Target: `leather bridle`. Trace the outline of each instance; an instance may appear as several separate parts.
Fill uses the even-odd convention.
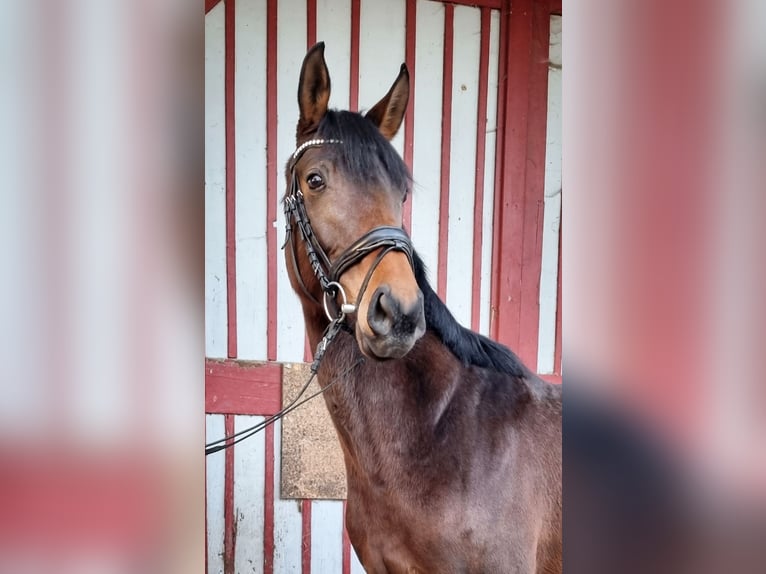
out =
[[[413,248],[409,237],[402,228],[391,226],[378,226],[367,232],[342,252],[335,261],[331,261],[325,250],[318,240],[313,230],[305,206],[304,197],[295,174],[296,164],[307,149],[324,145],[341,145],[343,141],[332,139],[312,139],[297,147],[290,160],[290,186],[284,201],[284,208],[286,223],[286,235],[283,249],[289,242],[291,246],[291,256],[294,274],[301,289],[308,298],[324,308],[329,321],[333,321],[357,310],[373,273],[384,257],[392,251],[401,251],[407,256],[411,267],[413,266]],[[344,290],[339,281],[343,273],[360,262],[364,257],[377,250],[381,250],[368,271],[363,281],[355,304],[349,303]],[[297,264],[296,247],[293,237],[296,228],[301,235],[311,267],[323,291],[323,299],[322,304],[313,296],[306,286]],[[336,298],[341,295],[341,303],[338,307]],[[336,307],[331,310],[328,305],[328,301]]]
[[[400,227],[382,226],[371,229],[351,245],[332,263],[313,231],[295,174],[296,163],[307,148],[329,144],[342,144],[339,140],[312,139],[299,146],[292,156],[290,162],[291,184],[285,200],[286,236],[283,248],[290,242],[294,274],[304,294],[319,305],[323,306],[330,321],[316,349],[310,369],[312,374],[294,399],[277,413],[254,425],[206,444],[205,456],[229,448],[254,435],[311,399],[323,393],[340,381],[365,360],[361,356],[349,367],[332,378],[318,391],[298,402],[316,376],[328,346],[343,328],[350,329],[345,321],[346,315],[356,312],[373,273],[387,253],[400,250],[406,254],[412,267],[413,263],[412,245],[408,236]],[[358,263],[367,255],[379,249],[381,250],[368,271],[359,292],[356,304],[349,304],[339,280],[343,273]],[[295,226],[301,235],[313,270],[323,290],[323,304],[319,303],[306,287],[297,264],[295,242],[293,238]],[[328,298],[336,307],[333,314],[328,307]],[[343,302],[338,306],[336,300],[339,294]]]

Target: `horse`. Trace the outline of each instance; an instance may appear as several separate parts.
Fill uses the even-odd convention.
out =
[[[343,452],[347,478],[346,527],[351,544],[368,573],[535,573],[562,572],[561,389],[538,378],[507,348],[460,325],[428,283],[427,271],[403,228],[402,207],[412,187],[411,173],[390,142],[402,123],[409,97],[409,72],[404,64],[387,94],[365,114],[328,108],[331,84],[322,42],[309,49],[302,64],[298,88],[299,119],[296,128],[296,150],[287,164],[285,259],[289,280],[301,303],[309,342],[323,354],[317,377]]]

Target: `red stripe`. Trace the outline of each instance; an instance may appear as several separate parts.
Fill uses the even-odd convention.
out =
[[[359,81],[359,56],[360,34],[360,0],[351,0],[351,41],[350,64],[350,78],[349,109],[352,111],[358,111]]]
[[[281,409],[281,387],[282,369],[280,364],[242,363],[231,361],[218,361],[207,359],[205,366],[205,413],[273,415]]]
[[[488,77],[489,67],[489,50],[491,15],[490,9],[483,7],[481,17],[481,40],[479,72],[477,124],[475,195],[473,231],[473,250],[472,305],[471,315],[472,319],[472,328],[477,331],[480,327],[481,293],[481,264],[483,240],[484,179],[485,169],[485,159],[487,116]]]
[[[562,0],[549,0],[549,10],[550,14],[558,15],[562,15]]]
[[[209,13],[213,8],[219,4],[221,0],[205,0],[205,14]]]
[[[447,269],[449,202],[450,178],[450,155],[452,100],[453,55],[454,33],[454,6],[450,4],[445,4],[444,39],[442,122],[441,147],[441,176],[439,214],[439,246],[437,284],[437,291],[442,300],[446,298]]]
[[[273,574],[273,563],[275,542],[274,541],[274,434],[273,426],[269,425],[265,431],[265,479],[264,502],[264,561],[263,570],[264,574]]]
[[[540,279],[542,263],[542,240],[544,224],[544,197],[548,79],[548,63],[550,39],[550,15],[547,5],[537,2],[533,4],[531,30],[531,49],[528,53],[529,63],[527,117],[527,134],[524,180],[524,215],[521,285],[521,302],[519,320],[519,343],[517,350],[520,358],[536,373],[539,342],[539,311]]]
[[[301,504],[302,520],[301,561],[302,559],[302,574],[310,574],[311,570],[311,500],[302,500]]]
[[[235,129],[235,106],[234,93],[235,71],[235,2],[225,2],[225,135],[226,157],[226,255],[227,277],[227,313],[228,329],[227,354],[229,358],[235,358],[237,354],[237,317],[236,294],[236,184]]]
[[[555,347],[554,358],[554,373],[562,375],[562,286],[563,282],[562,277],[562,240],[563,234],[560,226],[559,231],[558,273],[557,276],[557,298],[556,321]]]
[[[492,331],[493,337],[513,348],[531,368],[536,369],[539,322],[539,280],[542,252],[543,189],[545,162],[545,124],[547,116],[547,61],[549,22],[547,7],[528,0],[516,0],[513,11],[506,5],[501,23],[501,38],[508,38],[504,48],[505,59],[499,73],[504,77],[499,100],[505,104],[502,119],[504,129],[497,156],[500,166],[495,205],[496,232],[493,247],[493,274],[497,279],[493,284],[493,311],[496,315]]]
[[[493,221],[493,236],[491,285],[490,294],[490,337],[499,341],[499,316],[498,311],[500,294],[501,228],[502,203],[505,175],[505,166],[503,162],[505,145],[505,97],[508,83],[507,79],[508,21],[510,9],[510,0],[505,0],[501,11],[499,27],[499,44],[498,79],[496,137],[494,190]]]
[[[277,40],[278,36],[277,25],[277,0],[267,0],[267,55],[266,70],[267,114],[266,118],[267,136],[267,223],[266,228],[267,250],[267,360],[276,360],[277,350],[277,264],[276,259],[279,246],[277,242],[276,229],[273,225],[276,221],[277,155]]]
[[[507,77],[502,93],[506,102],[502,157],[498,157],[503,167],[501,184],[495,205],[499,219],[499,232],[493,249],[500,254],[497,267],[493,269],[498,278],[497,288],[493,297],[497,312],[497,338],[518,352],[522,360],[534,368],[537,361],[536,354],[529,353],[529,343],[537,345],[537,326],[529,323],[529,311],[522,316],[523,305],[533,304],[537,311],[537,295],[530,301],[530,283],[537,287],[539,280],[539,270],[536,278],[532,272],[534,262],[530,260],[530,246],[537,234],[535,229],[529,227],[529,219],[536,219],[535,212],[530,216],[529,210],[542,211],[534,200],[527,202],[527,164],[531,162],[527,152],[530,92],[527,88],[531,82],[532,36],[533,4],[531,0],[517,0],[508,16],[508,55],[505,69],[500,72]],[[524,349],[519,348],[524,338]]]
[[[237,447],[231,447],[225,450],[225,473],[224,496],[224,519],[225,523],[224,532],[224,574],[234,574],[234,562],[236,539],[236,529],[235,522],[233,493],[234,489],[234,449]],[[233,415],[226,414],[225,417],[225,433],[227,436],[234,433],[234,419]]]
[[[317,40],[316,34],[317,32],[316,25],[317,9],[316,0],[306,0],[307,12],[307,48],[310,48],[316,44]]]
[[[498,155],[498,163],[503,167],[502,184],[497,190],[495,202],[498,226],[497,240],[493,247],[494,252],[499,254],[498,265],[493,269],[498,278],[496,297],[497,325],[497,339],[514,349],[518,347],[518,326],[520,311],[521,252],[523,245],[523,206],[524,170],[526,159],[526,128],[527,90],[519,87],[526,86],[528,75],[531,14],[530,0],[515,0],[523,5],[514,5],[514,11],[507,14],[508,24],[505,32],[508,36],[506,68],[499,72],[506,77],[502,98],[506,104],[504,121],[505,127],[502,155]]]
[[[460,5],[475,8],[486,8],[499,9],[501,8],[502,0],[449,0],[449,3],[455,5]]]
[[[343,508],[344,526],[342,536],[342,574],[350,574],[351,562],[350,539],[349,541],[348,533],[345,527],[345,518],[347,510],[347,501],[343,500]]]
[[[404,161],[412,173],[413,167],[414,143],[414,124],[416,53],[417,11],[417,0],[407,0],[406,11],[406,51],[405,60],[408,66],[410,85],[410,91],[408,109],[405,119],[404,148]],[[404,203],[403,216],[404,228],[411,231],[412,207],[412,199],[410,198]]]

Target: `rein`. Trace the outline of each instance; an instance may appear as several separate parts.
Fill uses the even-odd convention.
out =
[[[410,265],[414,269],[412,245],[410,239],[403,229],[391,226],[379,226],[370,230],[344,250],[336,260],[332,262],[312,229],[295,171],[296,163],[307,149],[329,144],[342,144],[342,140],[328,139],[312,139],[299,146],[292,155],[289,163],[291,175],[290,189],[283,202],[286,222],[286,235],[283,250],[290,242],[293,271],[303,293],[322,308],[330,321],[317,347],[311,367],[312,374],[295,398],[287,406],[258,424],[206,444],[205,456],[227,448],[256,434],[306,402],[324,392],[364,361],[361,357],[348,368],[336,376],[323,388],[299,402],[318,372],[322,360],[329,345],[335,338],[341,329],[351,330],[345,322],[346,315],[357,311],[373,273],[385,256],[392,251],[401,251],[407,255]],[[342,274],[375,250],[381,250],[367,272],[361,286],[356,303],[349,303],[345,292],[339,281]],[[312,269],[323,291],[323,302],[319,302],[306,287],[297,264],[296,243],[293,238],[295,226],[301,235]],[[332,311],[328,304],[330,300],[335,307]],[[341,305],[335,300],[341,296]]]

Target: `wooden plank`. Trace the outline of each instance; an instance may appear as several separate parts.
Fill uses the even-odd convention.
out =
[[[211,413],[272,415],[281,409],[281,365],[226,361],[206,360],[205,377],[206,412]]]
[[[314,46],[317,42],[317,0],[306,0],[307,26],[307,50]]]
[[[479,64],[481,56],[481,10],[457,5],[454,9],[453,34],[453,46],[457,46],[452,58],[451,111],[449,154],[447,237],[447,259],[440,261],[440,272],[446,265],[446,303],[457,320],[466,327],[471,327],[471,312],[474,295],[472,288],[473,253],[475,201],[477,134],[477,117],[479,93]]]
[[[267,163],[267,184],[266,191],[267,199],[266,222],[267,266],[267,360],[277,360],[277,294],[278,280],[277,255],[279,247],[277,237],[277,186],[279,169],[277,155],[277,111],[277,62],[278,18],[277,0],[267,0],[267,50],[266,73],[267,111],[266,117],[267,141],[266,151]]]
[[[265,452],[265,433],[258,434],[236,445],[234,456],[234,511],[235,529],[240,543],[236,545],[234,557],[234,571],[238,574],[254,574],[263,572],[261,567],[264,560],[264,503],[265,477],[263,471]],[[243,430],[263,421],[263,417],[242,415],[234,417],[235,432]]]
[[[225,16],[223,6],[219,6],[211,11],[205,18],[205,210],[205,356],[223,358],[227,356],[226,258],[225,135]]]
[[[302,525],[301,538],[301,562],[302,574],[310,574],[312,565],[311,557],[312,547],[311,541],[312,539],[312,505],[311,500],[301,500]]]
[[[237,0],[237,15],[235,27],[236,75],[235,90],[236,140],[236,235],[237,357],[248,360],[268,360],[268,293],[266,277],[268,273],[267,215],[268,193],[252,191],[267,189],[267,172],[264,151],[267,147],[267,101],[266,84],[263,80],[267,56],[266,0]]]
[[[524,197],[522,269],[521,302],[520,309],[518,354],[532,370],[537,371],[537,361],[539,338],[539,314],[540,280],[542,261],[542,236],[543,226],[548,80],[548,57],[550,41],[550,16],[546,6],[538,2],[533,5],[528,87],[527,132],[526,161],[524,177]]]
[[[342,572],[342,564],[343,502],[338,500],[311,501],[312,508],[311,513],[313,525],[311,540],[311,568],[313,572],[322,573],[335,573]]]
[[[345,518],[347,510],[347,501],[343,500],[343,514],[344,524],[342,538],[342,574],[351,574],[351,549],[350,540],[345,525]]]
[[[406,36],[405,61],[408,66],[410,90],[408,106],[404,121],[404,160],[411,173],[413,169],[414,141],[414,107],[416,83],[416,48],[417,26],[417,0],[406,0]],[[412,198],[409,197],[403,207],[403,223],[406,230],[411,230],[412,220]]]
[[[293,500],[285,500],[281,498],[279,489],[281,482],[281,421],[277,421],[274,425],[273,439],[274,443],[273,491],[274,517],[274,551],[273,572],[299,574],[301,570],[301,552],[302,518],[300,510],[300,504]]]
[[[237,311],[236,288],[236,168],[235,117],[235,30],[236,21],[234,1],[224,2],[225,14],[225,134],[226,156],[226,262],[227,288],[227,357],[232,358],[237,358]]]
[[[236,549],[236,535],[233,494],[234,488],[234,461],[235,447],[230,447],[224,451],[225,462],[224,497],[224,552],[223,556],[224,568],[224,574],[235,574],[234,563],[234,557]],[[224,430],[227,437],[234,433],[234,423],[233,416],[228,414],[224,416]]]
[[[482,267],[483,226],[485,185],[485,172],[486,162],[485,158],[488,120],[487,116],[488,98],[491,10],[490,9],[484,8],[481,12],[480,45],[477,118],[475,175],[474,188],[475,197],[474,202],[472,271],[471,328],[477,332],[480,328]]]
[[[536,369],[539,314],[538,303],[541,256],[542,206],[544,168],[547,77],[548,20],[547,8],[526,0],[519,0],[508,14],[507,33],[506,80],[501,92],[505,100],[503,146],[498,155],[502,163],[501,183],[496,200],[496,228],[494,244],[495,281],[492,298],[496,319],[493,329],[494,337],[513,348],[532,369]]]
[[[274,502],[275,498],[274,479],[275,458],[274,441],[274,425],[269,425],[265,431],[264,468],[264,514],[263,529],[264,533],[263,540],[263,574],[272,574],[274,570],[275,536],[274,517]]]
[[[428,0],[418,0],[417,14],[416,65],[418,72],[418,88],[412,101],[415,133],[420,135],[415,139],[413,147],[413,177],[416,185],[411,198],[412,210],[411,235],[415,248],[429,270],[433,282],[438,268],[438,222],[439,199],[441,169],[440,162],[441,147],[433,142],[441,142],[443,50],[445,5]]]
[[[351,38],[351,0],[317,0],[317,41],[327,40],[325,58],[330,72],[332,92],[330,102],[330,108],[349,109],[350,83]]]
[[[506,167],[503,161],[507,139],[505,135],[506,115],[506,97],[508,82],[507,72],[508,66],[508,59],[510,0],[503,0],[503,6],[500,13],[499,28],[499,50],[498,73],[497,106],[497,116],[495,162],[493,225],[492,232],[492,258],[490,286],[490,318],[489,332],[492,339],[499,340],[499,300],[501,296],[501,263],[502,259],[501,224],[504,183],[506,176]]]
[[[361,9],[360,0],[351,0],[351,47],[349,67],[350,80],[349,95],[349,109],[352,111],[359,111],[359,56],[360,34],[360,21]]]
[[[449,3],[457,6],[461,6],[479,8],[483,8],[500,9],[502,5],[502,0],[449,0]],[[441,0],[430,0],[433,1],[443,1]]]
[[[500,41],[500,13],[496,10],[492,10],[490,18],[490,36],[487,105],[487,121],[484,178],[484,198],[483,203],[481,261],[479,298],[481,302],[479,313],[479,332],[486,336],[490,335],[492,268],[492,262],[495,184],[495,161],[497,146],[498,120],[498,88],[499,78],[498,74],[500,53],[499,49]]]
[[[539,299],[540,303],[539,322],[538,373],[553,373],[555,360],[558,286],[559,239],[561,218],[562,184],[561,166],[562,158],[562,120],[561,17],[552,15],[550,37],[550,66],[548,72],[548,80],[544,196],[544,208]]]
[[[437,292],[442,300],[446,300],[447,294],[447,277],[449,224],[450,176],[450,165],[452,109],[452,99],[454,44],[454,6],[446,3],[444,21],[444,45],[443,68],[442,99],[441,151],[440,164],[441,168],[440,179],[439,228],[439,251],[437,277]]]
[[[504,74],[505,80],[502,90],[505,107],[503,148],[501,152],[502,180],[496,196],[497,233],[494,250],[499,255],[493,268],[498,281],[493,300],[497,315],[495,338],[518,352],[521,291],[523,244],[527,124],[529,62],[532,13],[531,0],[517,0],[514,4],[514,9],[506,14],[508,39]]]
[[[281,197],[286,185],[284,174],[284,164],[295,149],[295,129],[298,119],[299,113],[296,95],[301,66],[306,53],[306,39],[303,34],[307,28],[307,13],[305,0],[280,0],[276,3],[278,13],[276,90],[277,96],[276,116],[278,120],[277,131],[277,162],[275,166],[279,185],[279,193],[274,199],[277,210],[277,225],[281,235],[285,227],[283,211],[281,207]],[[283,362],[302,362],[304,357],[304,345],[305,331],[302,307],[289,282],[285,258],[279,246],[275,246],[277,257],[277,293],[276,308],[277,325],[276,360]]]
[[[556,330],[555,350],[554,359],[554,372],[562,376],[562,317],[563,313],[562,306],[562,286],[563,282],[562,273],[562,244],[563,234],[560,227],[559,234],[559,248],[557,297]]]
[[[388,91],[397,76],[406,56],[406,7],[405,0],[389,0],[385,2],[365,0],[361,4],[360,27],[359,62],[359,104],[364,111],[372,108]],[[404,130],[400,129],[391,143],[400,155],[404,155]]]
[[[207,573],[212,574],[223,573],[224,535],[224,508],[225,456],[223,452],[217,452],[205,458],[206,470],[206,522],[207,544]],[[205,417],[206,423],[206,442],[211,442],[225,435],[224,415],[208,415]]]

